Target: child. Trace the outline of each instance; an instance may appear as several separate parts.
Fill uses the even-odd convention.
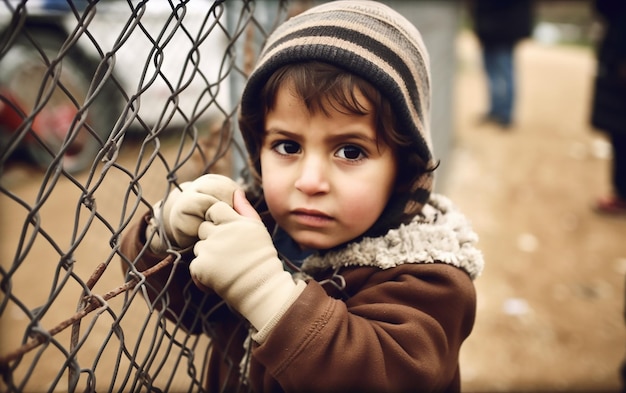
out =
[[[171,253],[191,264],[174,264],[173,272],[150,277],[147,283],[149,297],[175,321],[180,321],[189,332],[210,334],[213,344],[207,371],[206,387],[209,391],[234,390],[239,382],[252,391],[345,392],[460,391],[459,350],[474,324],[476,300],[473,282],[483,268],[482,254],[475,248],[476,236],[462,214],[445,198],[431,193],[436,163],[432,155],[429,132],[430,81],[428,56],[418,30],[395,11],[374,1],[334,1],[311,9],[285,22],[269,38],[242,94],[240,126],[256,177],[246,196],[236,183],[217,175],[205,175],[175,190],[124,239],[123,252],[134,264],[125,267],[135,272],[151,267]],[[159,304],[167,297],[156,295],[166,289],[169,303]]]

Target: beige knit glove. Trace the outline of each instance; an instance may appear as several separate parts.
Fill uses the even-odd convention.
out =
[[[150,242],[150,249],[157,254],[164,253],[169,247],[165,237],[170,241],[172,247],[184,249],[194,244],[198,239],[198,228],[205,218],[205,214],[210,207],[218,201],[223,201],[232,206],[232,200],[234,191],[239,188],[238,184],[229,178],[221,175],[213,174],[206,174],[191,182],[182,183],[179,188],[172,190],[166,198],[153,207],[154,214],[146,230],[146,237]]]
[[[244,317],[259,331],[269,332],[275,324],[304,289],[305,284],[301,281],[296,284],[289,273],[285,271],[267,230],[252,207],[245,198],[241,190],[235,196],[235,206],[239,211],[246,210],[246,216],[241,215],[226,203],[219,201],[210,207],[206,216],[207,220],[200,225],[199,232],[200,239],[194,247],[195,258],[190,265],[190,271],[193,279],[201,287],[211,288]],[[246,204],[243,209],[238,206]],[[250,208],[253,213],[249,214]]]

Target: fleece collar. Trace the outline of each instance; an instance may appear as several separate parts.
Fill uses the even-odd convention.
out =
[[[431,194],[430,200],[424,207],[421,214],[415,217],[410,223],[391,230],[384,236],[373,238],[364,238],[359,241],[348,244],[340,249],[310,256],[303,261],[302,271],[311,275],[320,270],[351,266],[369,266],[386,269],[409,263],[446,263],[462,269],[468,273],[473,280],[482,273],[484,265],[483,254],[475,247],[479,237],[472,229],[468,220],[445,195]]]

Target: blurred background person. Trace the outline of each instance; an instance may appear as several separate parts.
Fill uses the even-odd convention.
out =
[[[595,78],[591,116],[591,122],[594,127],[606,133],[611,143],[613,156],[612,161],[611,176],[612,194],[600,198],[596,201],[595,208],[597,212],[613,215],[626,215],[626,2],[622,0],[596,0],[594,4],[597,14],[603,23],[603,34],[598,46],[597,55],[597,73]]]
[[[508,128],[512,125],[516,90],[516,80],[514,60],[514,50],[517,43],[523,39],[531,36],[534,20],[533,0],[470,0],[469,5],[475,33],[480,43],[482,49],[483,63],[488,83],[489,101],[489,110],[483,117],[481,121],[498,125],[504,128]]]

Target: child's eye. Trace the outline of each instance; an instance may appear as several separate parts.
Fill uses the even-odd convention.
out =
[[[353,161],[362,159],[367,157],[362,149],[353,145],[346,145],[338,150],[336,154],[339,157],[344,159]]]
[[[282,155],[290,155],[299,153],[301,149],[299,144],[295,142],[291,141],[282,141],[275,144],[274,143],[273,149],[278,153]]]

